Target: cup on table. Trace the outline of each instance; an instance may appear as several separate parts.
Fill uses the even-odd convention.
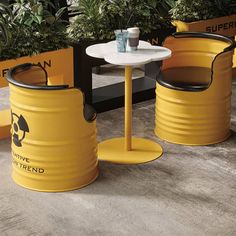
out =
[[[126,30],[117,30],[113,31],[115,32],[117,47],[117,51],[120,52],[126,52],[127,41],[128,35],[128,31]]]
[[[139,39],[140,31],[138,27],[131,27],[133,28],[129,28],[127,29],[128,33],[128,49],[129,51],[133,51],[137,50],[139,43]]]

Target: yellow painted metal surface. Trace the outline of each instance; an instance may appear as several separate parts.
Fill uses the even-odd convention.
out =
[[[73,88],[58,90],[42,90],[28,89],[9,84],[10,88],[10,98],[12,113],[12,147],[13,169],[12,177],[16,183],[24,187],[35,190],[53,192],[71,190],[83,187],[94,181],[98,175],[97,147],[96,134],[96,121],[88,122],[84,119],[83,111],[84,107],[83,95],[80,90]]]
[[[233,52],[229,51],[221,54],[216,57],[213,68],[213,81],[209,88],[200,92],[181,91],[168,88],[162,86],[157,83],[156,92],[156,115],[155,124],[156,122],[155,132],[159,137],[170,142],[189,145],[203,145],[217,143],[223,141],[229,137],[230,133],[230,112],[232,84],[232,56]],[[164,45],[172,50],[172,57],[164,62],[162,70],[168,70],[168,68],[186,66],[197,66],[211,69],[211,64],[216,55],[229,45],[222,41],[206,39],[175,39],[169,36]],[[192,77],[196,76],[194,71],[192,71]],[[191,80],[191,74],[189,76]]]
[[[182,21],[173,21],[172,24],[176,27],[176,31],[179,32],[187,31],[198,32],[204,32],[221,34],[226,36],[230,36],[232,37],[236,35],[236,14],[233,14],[233,15],[216,18],[207,20],[204,20],[187,23]],[[236,50],[233,57],[233,76],[236,77]]]
[[[125,147],[126,151],[130,151],[132,148],[132,67],[130,66],[126,66],[125,69]]]
[[[23,57],[15,59],[3,61],[0,62],[0,88],[8,86],[7,79],[6,81],[5,76],[9,68],[13,67],[20,64],[27,63],[41,64],[47,71],[49,78],[49,84],[67,84],[72,87],[74,85],[73,52],[73,48],[64,49],[53,51],[47,52],[32,56],[33,57]],[[0,123],[1,130],[0,131],[0,138],[6,138],[10,137],[9,126],[11,122],[10,118],[6,123],[4,118],[5,129],[2,122],[1,124],[1,118]],[[8,112],[10,110],[0,111],[1,112]],[[10,117],[10,112],[7,116]],[[3,134],[3,130],[4,128],[4,136]],[[8,136],[7,134],[8,129]]]
[[[236,23],[235,25],[236,19],[236,14],[233,14],[233,15],[215,18],[206,20],[202,20],[188,23],[181,21],[173,21],[173,25],[176,26],[177,33],[178,32],[186,31],[199,32],[218,33],[227,36],[232,36],[236,35]]]
[[[11,126],[11,122],[9,121],[11,121],[10,110],[8,109],[6,110],[4,110],[0,111],[0,140],[2,139],[9,138],[10,130]]]
[[[6,81],[5,76],[9,68],[22,64],[26,63],[41,64],[46,70],[48,74],[49,78],[49,84],[67,84],[72,87],[74,84],[74,72],[73,65],[74,67],[73,58],[73,48],[70,47],[65,49],[57,50],[43,53],[29,57],[22,57],[15,59],[3,61],[0,62],[0,88],[3,87],[8,86],[7,79]]]
[[[161,157],[162,153],[163,153],[162,148],[159,144],[151,140],[140,138],[132,137],[132,150],[128,152],[125,148],[125,143],[126,141],[124,137],[121,138],[115,138],[107,140],[104,141],[98,144],[98,152],[99,160],[109,161],[110,162],[120,164],[137,164],[149,162]]]
[[[233,61],[233,78],[236,78],[236,50],[234,50]],[[236,36],[234,37],[235,39],[235,43],[236,41]]]
[[[125,135],[124,137],[110,139],[103,141],[98,144],[98,156],[99,160],[101,160],[119,164],[137,164],[149,162],[154,160],[160,157],[163,153],[162,148],[159,144],[151,140],[140,138],[132,137],[132,66],[125,66],[125,127],[124,131]]]

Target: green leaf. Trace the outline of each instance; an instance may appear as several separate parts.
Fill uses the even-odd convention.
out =
[[[64,8],[61,8],[57,11],[55,15],[57,19],[61,18],[62,16],[65,12],[66,11],[66,7],[62,7]]]
[[[55,21],[57,19],[53,16],[47,16],[49,17],[45,18],[45,20],[48,24],[52,25]]]

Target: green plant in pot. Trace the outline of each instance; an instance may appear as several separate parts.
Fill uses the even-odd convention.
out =
[[[170,16],[169,11],[175,4],[175,0],[147,0],[144,4],[145,8],[148,9],[148,14],[149,12],[147,19],[144,19],[139,23],[144,26],[141,28],[141,39],[146,40],[147,40],[151,43],[156,45],[160,45],[165,38],[167,36],[173,33],[175,29],[171,23],[171,19]]]
[[[146,1],[138,0],[125,0],[117,1],[111,0],[111,2],[107,1],[104,8],[107,15],[107,19],[111,28],[113,29],[132,27],[134,26],[139,27],[142,34],[149,33],[153,30],[155,30],[164,26],[170,26],[170,21],[168,15],[169,9],[173,6],[174,0],[163,0],[165,1],[157,0],[144,0]]]
[[[124,29],[135,26],[140,28],[141,34],[142,35],[146,34],[158,29],[171,27],[170,20],[168,13],[169,9],[173,6],[175,0],[144,0],[146,1],[138,0],[122,0],[118,1],[106,0],[77,0],[75,12],[79,12],[79,15],[73,18],[68,30],[71,38],[78,40],[105,40],[115,39],[114,30],[119,29]]]
[[[107,24],[105,14],[103,11],[102,0],[77,0],[77,1],[74,6],[76,12],[78,12],[78,15],[72,18],[71,22],[68,28],[68,32],[70,37],[73,39],[77,40],[88,39],[97,40],[101,40],[105,39],[109,29],[105,27],[108,25]]]
[[[17,58],[23,56],[27,56],[34,55],[39,53],[68,47],[69,43],[66,32],[66,27],[64,23],[61,19],[62,13],[63,15],[64,8],[58,10],[54,15],[50,12],[48,10],[49,7],[55,7],[51,2],[46,0],[42,1],[36,0],[27,1],[23,0],[17,0],[8,8],[9,12],[12,7],[12,13],[13,17],[11,20],[9,30],[10,34],[16,40],[12,41],[11,47],[6,48],[0,56],[2,60],[13,58]]]
[[[14,17],[12,12],[10,8],[7,6],[3,4],[0,4],[0,58],[2,54],[3,56],[3,51],[5,48],[9,48],[13,42],[13,33],[15,29],[13,21]]]
[[[185,0],[177,0],[175,5],[170,11],[171,16],[174,21],[174,25],[177,27],[177,31],[204,31],[214,33],[219,33],[228,36],[234,36],[236,33],[236,27],[234,23],[236,20],[236,5],[235,1],[231,0],[206,0],[208,1],[202,0],[195,1]]]
[[[41,53],[51,52],[55,53],[56,52],[60,53],[65,52],[67,48],[71,55],[71,59],[73,56],[72,49],[68,49],[70,42],[66,29],[66,25],[62,18],[65,8],[58,9],[53,5],[51,1],[45,0],[15,0],[10,6],[1,5],[0,12],[1,37],[0,42],[0,59],[2,71],[4,71],[0,77],[0,84],[3,83],[6,71],[10,66],[14,66],[18,62],[20,58],[27,57],[28,62],[30,62],[34,59],[42,64],[50,64],[49,71],[54,63],[53,63],[51,58],[46,59],[50,61],[46,61],[42,56]],[[55,14],[48,10],[54,9]],[[11,63],[5,63],[12,59]]]
[[[206,0],[208,1],[202,0],[195,1],[185,0],[177,0],[175,5],[170,11],[171,15],[173,19],[188,22],[211,19],[223,16],[231,15],[236,13],[235,3],[233,7],[233,1],[231,0]]]
[[[133,23],[132,19],[134,16],[137,9],[133,6],[136,5],[137,7],[137,3],[136,0],[130,1],[125,0],[121,1],[117,0],[109,0],[108,2],[104,2],[104,8],[107,13],[107,17],[109,21],[110,18],[109,24],[112,25],[113,25],[113,27],[122,31],[127,29],[127,27],[131,26],[132,22]],[[115,18],[115,21],[111,21],[114,20]]]

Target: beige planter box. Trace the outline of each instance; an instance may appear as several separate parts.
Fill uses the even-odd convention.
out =
[[[228,16],[227,16],[206,20],[202,20],[188,23],[181,21],[174,21],[172,25],[176,26],[177,32],[188,31],[194,31],[199,32],[197,31],[212,33],[216,33],[221,34],[227,36],[235,36],[236,34],[236,14]]]

